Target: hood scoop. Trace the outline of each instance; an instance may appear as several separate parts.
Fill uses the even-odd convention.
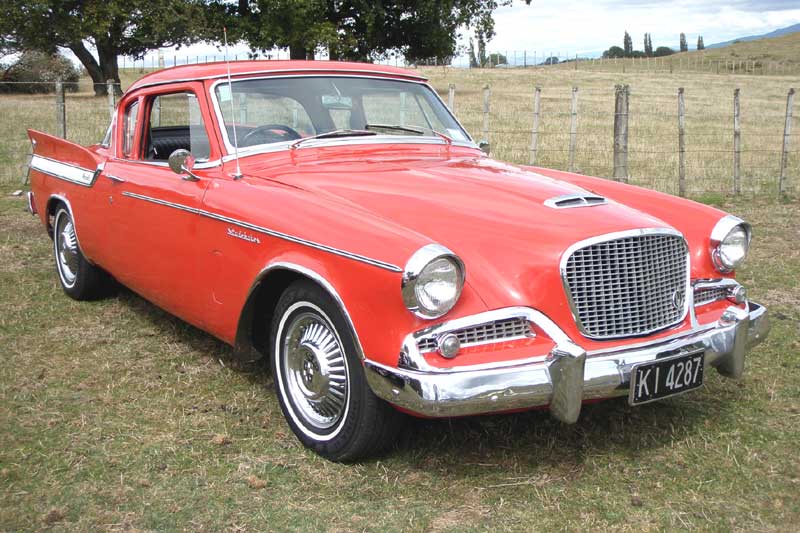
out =
[[[607,204],[608,200],[604,197],[598,195],[586,194],[567,194],[550,198],[544,201],[545,206],[556,209],[561,209],[583,207],[587,207]]]

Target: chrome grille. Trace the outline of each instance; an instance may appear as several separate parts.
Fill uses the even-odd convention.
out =
[[[717,301],[724,300],[729,296],[729,289],[726,287],[714,287],[716,288],[711,288],[699,290],[695,290],[694,295],[694,305],[698,306]]]
[[[671,233],[643,233],[590,244],[572,251],[563,267],[564,281],[579,327],[586,336],[594,338],[615,338],[647,334],[677,323],[684,317],[684,302],[688,280],[688,248],[682,236]]]
[[[504,319],[454,330],[449,332],[457,336],[462,346],[499,342],[532,335],[530,324],[527,319],[520,317]],[[438,349],[437,337],[423,337],[416,340],[419,352],[432,352]]]

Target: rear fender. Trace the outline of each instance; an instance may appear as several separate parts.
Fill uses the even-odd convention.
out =
[[[89,149],[72,142],[41,132],[33,130],[28,130],[28,135],[32,144],[32,156],[29,164],[30,169],[67,182],[91,188],[102,169],[103,158]]]

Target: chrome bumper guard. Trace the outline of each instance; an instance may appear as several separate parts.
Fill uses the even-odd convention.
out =
[[[697,328],[680,336],[618,349],[588,353],[572,342],[560,342],[544,361],[488,369],[455,371],[443,373],[392,368],[369,360],[364,361],[367,380],[376,395],[397,406],[421,415],[435,417],[463,416],[528,408],[548,405],[552,415],[562,422],[573,423],[577,420],[584,400],[628,395],[631,371],[634,365],[662,358],[700,350],[704,350],[706,366],[715,367],[720,374],[737,379],[743,374],[746,349],[764,340],[769,330],[768,314],[765,307],[749,301],[747,309],[730,306],[713,325]]]

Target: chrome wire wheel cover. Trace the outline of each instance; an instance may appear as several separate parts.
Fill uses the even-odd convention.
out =
[[[61,279],[65,286],[70,287],[74,286],[76,279],[79,266],[79,250],[74,225],[69,215],[64,211],[60,211],[57,218],[54,233],[54,244],[57,266]]]
[[[314,432],[326,433],[336,426],[346,414],[349,389],[347,361],[339,338],[328,318],[315,306],[305,302],[292,305],[284,316],[278,346],[281,352],[279,359],[280,377],[284,384],[286,398],[303,425]]]

